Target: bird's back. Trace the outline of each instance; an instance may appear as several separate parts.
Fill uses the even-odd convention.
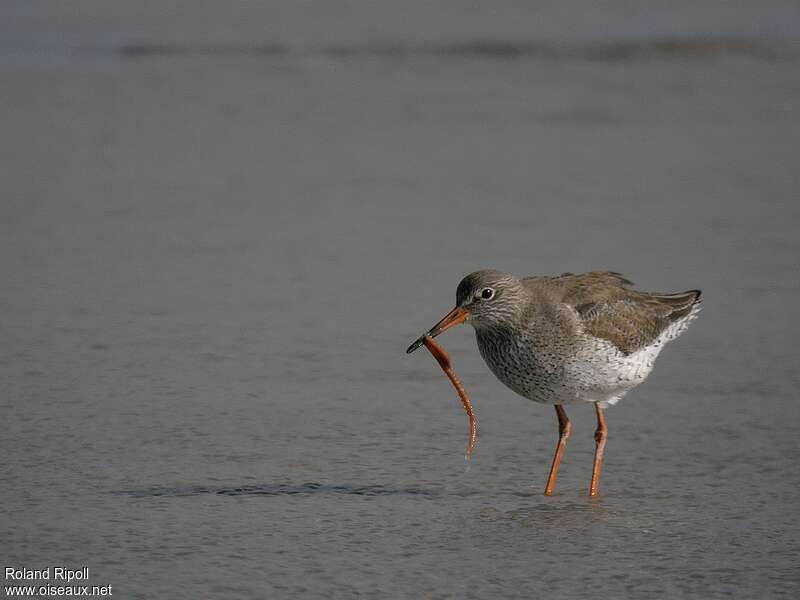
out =
[[[550,300],[576,312],[581,326],[588,335],[608,341],[624,354],[628,355],[653,343],[671,326],[680,322],[691,314],[700,301],[701,290],[692,290],[676,293],[657,293],[643,292],[631,289],[632,282],[615,272],[590,272],[577,275],[566,273],[556,277],[532,277],[522,280],[530,290],[547,289]]]

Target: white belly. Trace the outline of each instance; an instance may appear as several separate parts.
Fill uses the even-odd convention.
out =
[[[689,315],[667,327],[653,343],[627,356],[607,341],[596,338],[588,338],[585,347],[566,363],[563,393],[574,401],[585,401],[598,403],[603,407],[615,404],[628,392],[645,380],[652,370],[656,359],[666,344],[680,335],[688,326],[689,322],[695,318],[700,308],[698,304]]]
[[[628,392],[645,380],[652,370],[656,358],[663,348],[663,344],[654,344],[628,355],[623,354],[607,341],[595,339],[575,356],[566,362],[561,392],[567,402],[589,402],[598,403],[603,407],[615,404]]]

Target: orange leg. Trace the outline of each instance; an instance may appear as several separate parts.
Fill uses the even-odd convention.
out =
[[[595,450],[593,467],[589,493],[590,497],[596,497],[598,494],[600,471],[604,450],[605,444],[608,434],[605,420],[603,410],[598,404],[595,404],[597,419],[597,428],[595,432],[596,449]]]
[[[571,431],[571,424],[566,413],[561,405],[556,404],[555,409],[557,414],[559,425],[559,440],[553,458],[544,493],[546,495],[552,495],[565,445]]]

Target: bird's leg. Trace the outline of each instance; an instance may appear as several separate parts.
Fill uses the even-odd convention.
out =
[[[563,452],[567,440],[571,431],[571,424],[564,409],[560,404],[556,404],[555,409],[557,414],[559,426],[559,440],[553,458],[544,493],[546,495],[552,495]]]
[[[606,425],[603,410],[598,404],[595,404],[597,419],[597,428],[595,432],[596,449],[595,450],[593,467],[589,493],[590,497],[596,497],[598,494],[600,471],[604,450],[605,443],[608,435],[608,431]]]

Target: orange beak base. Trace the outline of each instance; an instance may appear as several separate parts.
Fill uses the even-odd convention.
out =
[[[409,353],[413,352],[421,346],[425,337],[429,335],[432,339],[447,330],[466,321],[469,315],[468,311],[462,308],[457,306],[444,316],[441,320],[422,336],[416,340],[407,348],[406,352]]]

